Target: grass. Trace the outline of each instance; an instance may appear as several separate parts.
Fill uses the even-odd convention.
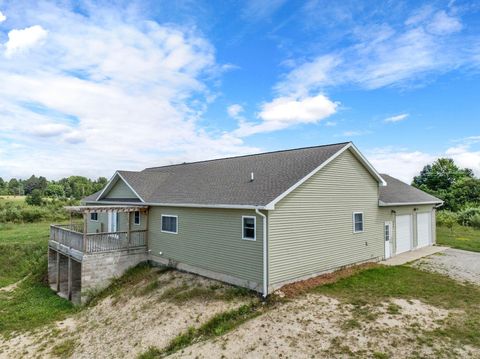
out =
[[[153,347],[151,347],[137,358],[142,359],[146,359],[163,358],[187,347],[197,342],[206,340],[220,336],[230,331],[246,321],[258,316],[264,311],[259,303],[252,302],[235,309],[218,314],[198,328],[191,327],[185,332],[175,337],[163,350]]]
[[[73,339],[67,339],[53,347],[51,351],[51,354],[57,357],[63,358],[67,358],[71,357],[74,351],[77,344],[75,340]]]
[[[427,337],[441,337],[453,340],[459,343],[480,347],[480,338],[478,334],[480,330],[480,287],[461,283],[447,277],[438,274],[425,272],[406,266],[388,267],[380,266],[375,268],[368,269],[354,276],[342,279],[335,283],[329,284],[315,288],[313,291],[327,295],[332,296],[351,304],[362,303],[373,305],[379,305],[392,298],[417,299],[434,306],[451,310],[455,310],[456,314],[448,317],[441,329],[422,333]],[[399,309],[392,307],[388,310],[394,313]]]
[[[480,252],[480,230],[469,227],[459,225],[455,225],[452,230],[442,226],[437,226],[437,244],[459,249],[477,252]]]

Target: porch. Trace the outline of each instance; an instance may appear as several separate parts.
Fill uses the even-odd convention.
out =
[[[48,260],[48,274],[50,286],[59,295],[76,303],[84,302],[89,291],[100,289],[106,286],[114,277],[119,276],[127,269],[147,259],[148,233],[148,207],[137,205],[132,206],[122,205],[110,205],[108,206],[71,206],[64,208],[71,213],[71,219],[69,224],[55,224],[50,226],[50,234]],[[83,218],[83,223],[76,223],[73,219],[74,214],[81,214]],[[136,228],[132,228],[131,223],[135,223],[142,216],[144,223]],[[100,217],[108,219],[108,223],[100,223]],[[122,217],[123,229],[119,225],[119,217]],[[106,227],[111,230],[107,232],[102,231]],[[92,222],[99,224],[92,227]],[[91,216],[92,212],[98,215]]]

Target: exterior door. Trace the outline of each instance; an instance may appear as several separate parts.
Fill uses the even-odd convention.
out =
[[[417,247],[422,247],[429,246],[432,242],[432,217],[430,211],[425,213],[417,213]]]
[[[108,212],[108,232],[117,232],[118,224],[118,213],[116,212]]]
[[[392,235],[392,222],[385,222],[384,227],[385,250],[385,259],[387,259],[391,257],[392,253],[391,239]]]
[[[396,254],[398,254],[412,250],[412,240],[413,236],[412,221],[412,215],[398,215],[396,218]]]

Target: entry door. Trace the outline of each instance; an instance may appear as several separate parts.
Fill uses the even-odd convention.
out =
[[[108,232],[117,232],[118,218],[118,213],[116,212],[108,212]]]
[[[430,211],[425,213],[417,213],[417,233],[418,247],[424,247],[430,245],[432,242],[432,217]]]
[[[385,222],[384,227],[385,250],[385,259],[387,259],[391,257],[392,253],[391,238],[392,240],[392,222]]]
[[[396,218],[396,254],[402,253],[408,251],[412,250],[412,240],[413,236],[412,223],[412,215],[397,215]]]

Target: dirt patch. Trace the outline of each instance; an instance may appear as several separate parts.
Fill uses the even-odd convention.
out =
[[[0,292],[13,292],[22,282],[28,278],[28,276],[12,284],[0,288]]]
[[[252,297],[241,297],[224,300],[218,299],[223,297],[222,293],[229,290],[230,286],[194,275],[175,271],[158,274],[154,281],[146,282],[125,289],[121,295],[104,299],[95,306],[84,310],[73,317],[34,333],[15,336],[9,340],[0,340],[0,358],[17,358],[52,357],[51,349],[66,342],[76,343],[71,353],[73,358],[134,358],[151,346],[164,347],[177,335],[192,326],[199,326],[216,314],[238,307],[249,301]],[[182,300],[178,300],[179,293],[183,295]]]
[[[438,329],[448,315],[448,311],[430,306],[419,301],[408,301],[401,299],[395,299],[377,306],[366,305],[360,308],[355,305],[343,303],[336,299],[316,294],[309,294],[301,298],[298,298],[246,323],[236,330],[215,340],[196,344],[174,355],[175,358],[301,358],[324,357],[346,358],[357,357],[376,357],[403,358],[412,356],[438,358],[446,351],[456,357],[473,357],[480,354],[478,349],[455,347],[448,342],[424,342],[422,332]]]
[[[288,298],[292,298],[298,295],[306,292],[310,289],[322,285],[336,282],[340,279],[352,276],[353,275],[364,270],[378,266],[378,264],[371,262],[358,265],[345,268],[329,273],[301,281],[286,285],[280,288],[277,292],[280,296],[284,296]]]

